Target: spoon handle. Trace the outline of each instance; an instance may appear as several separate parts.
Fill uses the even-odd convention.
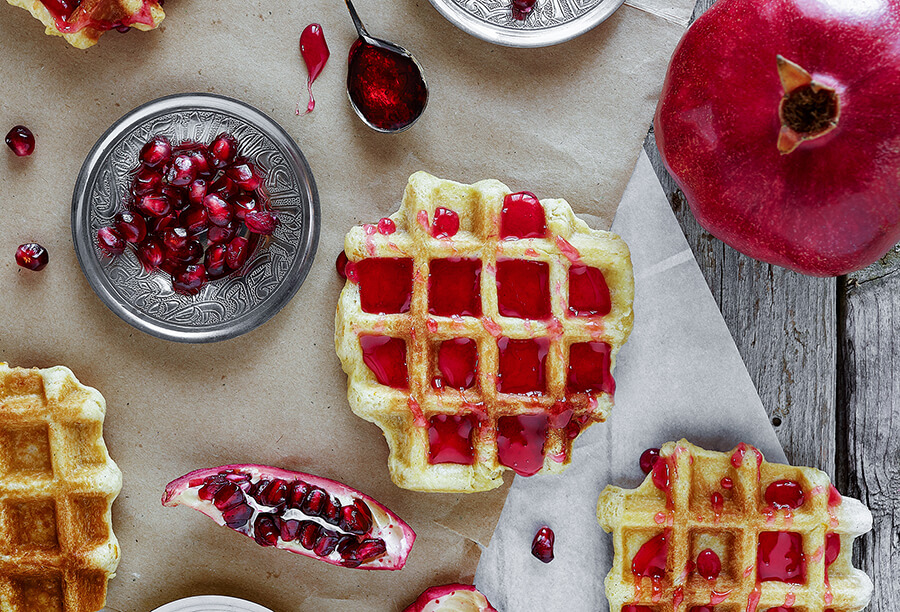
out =
[[[360,18],[357,13],[355,8],[350,0],[345,0],[348,9],[355,27],[360,37],[368,37],[368,34]]]

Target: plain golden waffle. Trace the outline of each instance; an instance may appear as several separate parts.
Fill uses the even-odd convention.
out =
[[[119,560],[119,546],[111,527],[110,507],[122,486],[121,472],[109,456],[101,434],[106,403],[97,390],[81,385],[69,369],[62,367],[45,369],[12,369],[0,362],[0,609],[4,612],[95,612],[104,606],[108,578],[113,576]]]
[[[502,484],[502,472],[509,467],[524,475],[561,472],[570,461],[573,440],[587,425],[605,420],[613,403],[615,354],[628,338],[632,324],[633,280],[629,249],[617,235],[588,228],[563,200],[538,200],[526,192],[515,194],[495,179],[466,186],[419,172],[410,177],[399,211],[376,224],[352,228],[345,240],[347,282],[340,296],[336,317],[336,349],[348,378],[348,398],[355,414],[382,427],[390,449],[389,468],[396,485],[413,490],[468,492],[489,490]]]
[[[810,468],[767,463],[757,449],[741,444],[730,453],[709,452],[684,441],[666,443],[651,473],[637,489],[625,490],[608,485],[597,503],[599,524],[613,535],[615,556],[605,584],[611,612],[752,612],[773,610],[777,612],[855,612],[867,606],[874,586],[866,574],[852,566],[851,557],[854,539],[872,528],[872,514],[857,500],[840,496],[824,472]]]
[[[46,26],[45,34],[64,37],[72,46],[79,48],[87,48],[96,44],[103,33],[113,28],[130,27],[145,31],[155,29],[166,15],[157,0],[6,0],[9,4],[26,9]],[[71,12],[66,14],[68,8]]]

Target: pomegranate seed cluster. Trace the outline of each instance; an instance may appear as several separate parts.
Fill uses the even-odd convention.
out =
[[[174,291],[187,295],[196,295],[206,283],[240,270],[257,245],[260,236],[272,235],[279,223],[262,184],[263,176],[253,163],[238,154],[238,142],[230,133],[220,133],[209,145],[187,140],[174,147],[164,136],[154,136],[142,148],[131,185],[129,207],[116,214],[113,225],[100,228],[97,235],[98,246],[110,256],[119,256],[131,247],[146,270],[161,270],[171,275]]]

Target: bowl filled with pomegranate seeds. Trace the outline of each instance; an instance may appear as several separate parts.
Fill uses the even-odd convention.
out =
[[[278,124],[258,110],[240,101],[209,94],[185,94],[162,98],[143,105],[120,119],[101,137],[84,162],[73,196],[72,229],[78,260],[90,284],[104,303],[126,322],[154,336],[181,342],[210,342],[234,337],[265,323],[293,297],[308,273],[317,247],[320,219],[318,196],[311,170],[297,144]]]

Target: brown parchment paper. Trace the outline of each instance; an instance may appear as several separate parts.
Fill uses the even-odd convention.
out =
[[[107,33],[96,47],[82,52],[42,33],[43,27],[20,9],[0,3],[0,132],[21,122],[36,133],[36,154],[23,160],[0,151],[0,360],[23,366],[68,365],[84,383],[97,387],[109,402],[104,438],[124,474],[124,489],[114,507],[114,523],[123,553],[118,575],[109,585],[109,608],[124,612],[145,611],[182,596],[212,593],[241,596],[282,612],[297,610],[400,610],[430,584],[472,580],[478,559],[498,520],[506,490],[470,496],[410,493],[393,486],[386,470],[387,448],[377,427],[352,416],[345,398],[346,381],[333,350],[333,312],[341,284],[333,265],[350,225],[379,218],[395,210],[409,174],[420,169],[465,182],[494,177],[543,197],[562,197],[608,226],[635,162],[653,110],[667,60],[684,27],[682,22],[626,5],[607,22],[572,42],[540,50],[507,49],[481,42],[452,27],[424,0],[358,0],[356,4],[371,32],[409,47],[423,64],[432,93],[428,109],[417,125],[399,136],[375,135],[356,118],[345,99],[346,53],[355,36],[342,1],[169,0],[163,26],[153,33]],[[212,345],[180,345],[154,339],[120,321],[95,297],[75,261],[70,232],[71,195],[77,173],[91,146],[114,120],[137,105],[165,94],[206,90],[242,99],[271,115],[295,137],[308,158],[318,185],[323,214],[319,255],[304,286],[290,304],[270,322],[241,338]],[[379,499],[411,524],[419,537],[404,571],[370,572],[346,570],[256,545],[188,509],[163,509],[159,500],[166,482],[194,468],[243,462],[275,465],[338,479]],[[293,115],[299,96],[305,105],[305,71],[297,51],[299,32],[310,22],[322,23],[333,56],[314,88],[318,105],[310,116]],[[34,240],[49,248],[50,264],[41,274],[18,269],[12,256],[18,244]]]

